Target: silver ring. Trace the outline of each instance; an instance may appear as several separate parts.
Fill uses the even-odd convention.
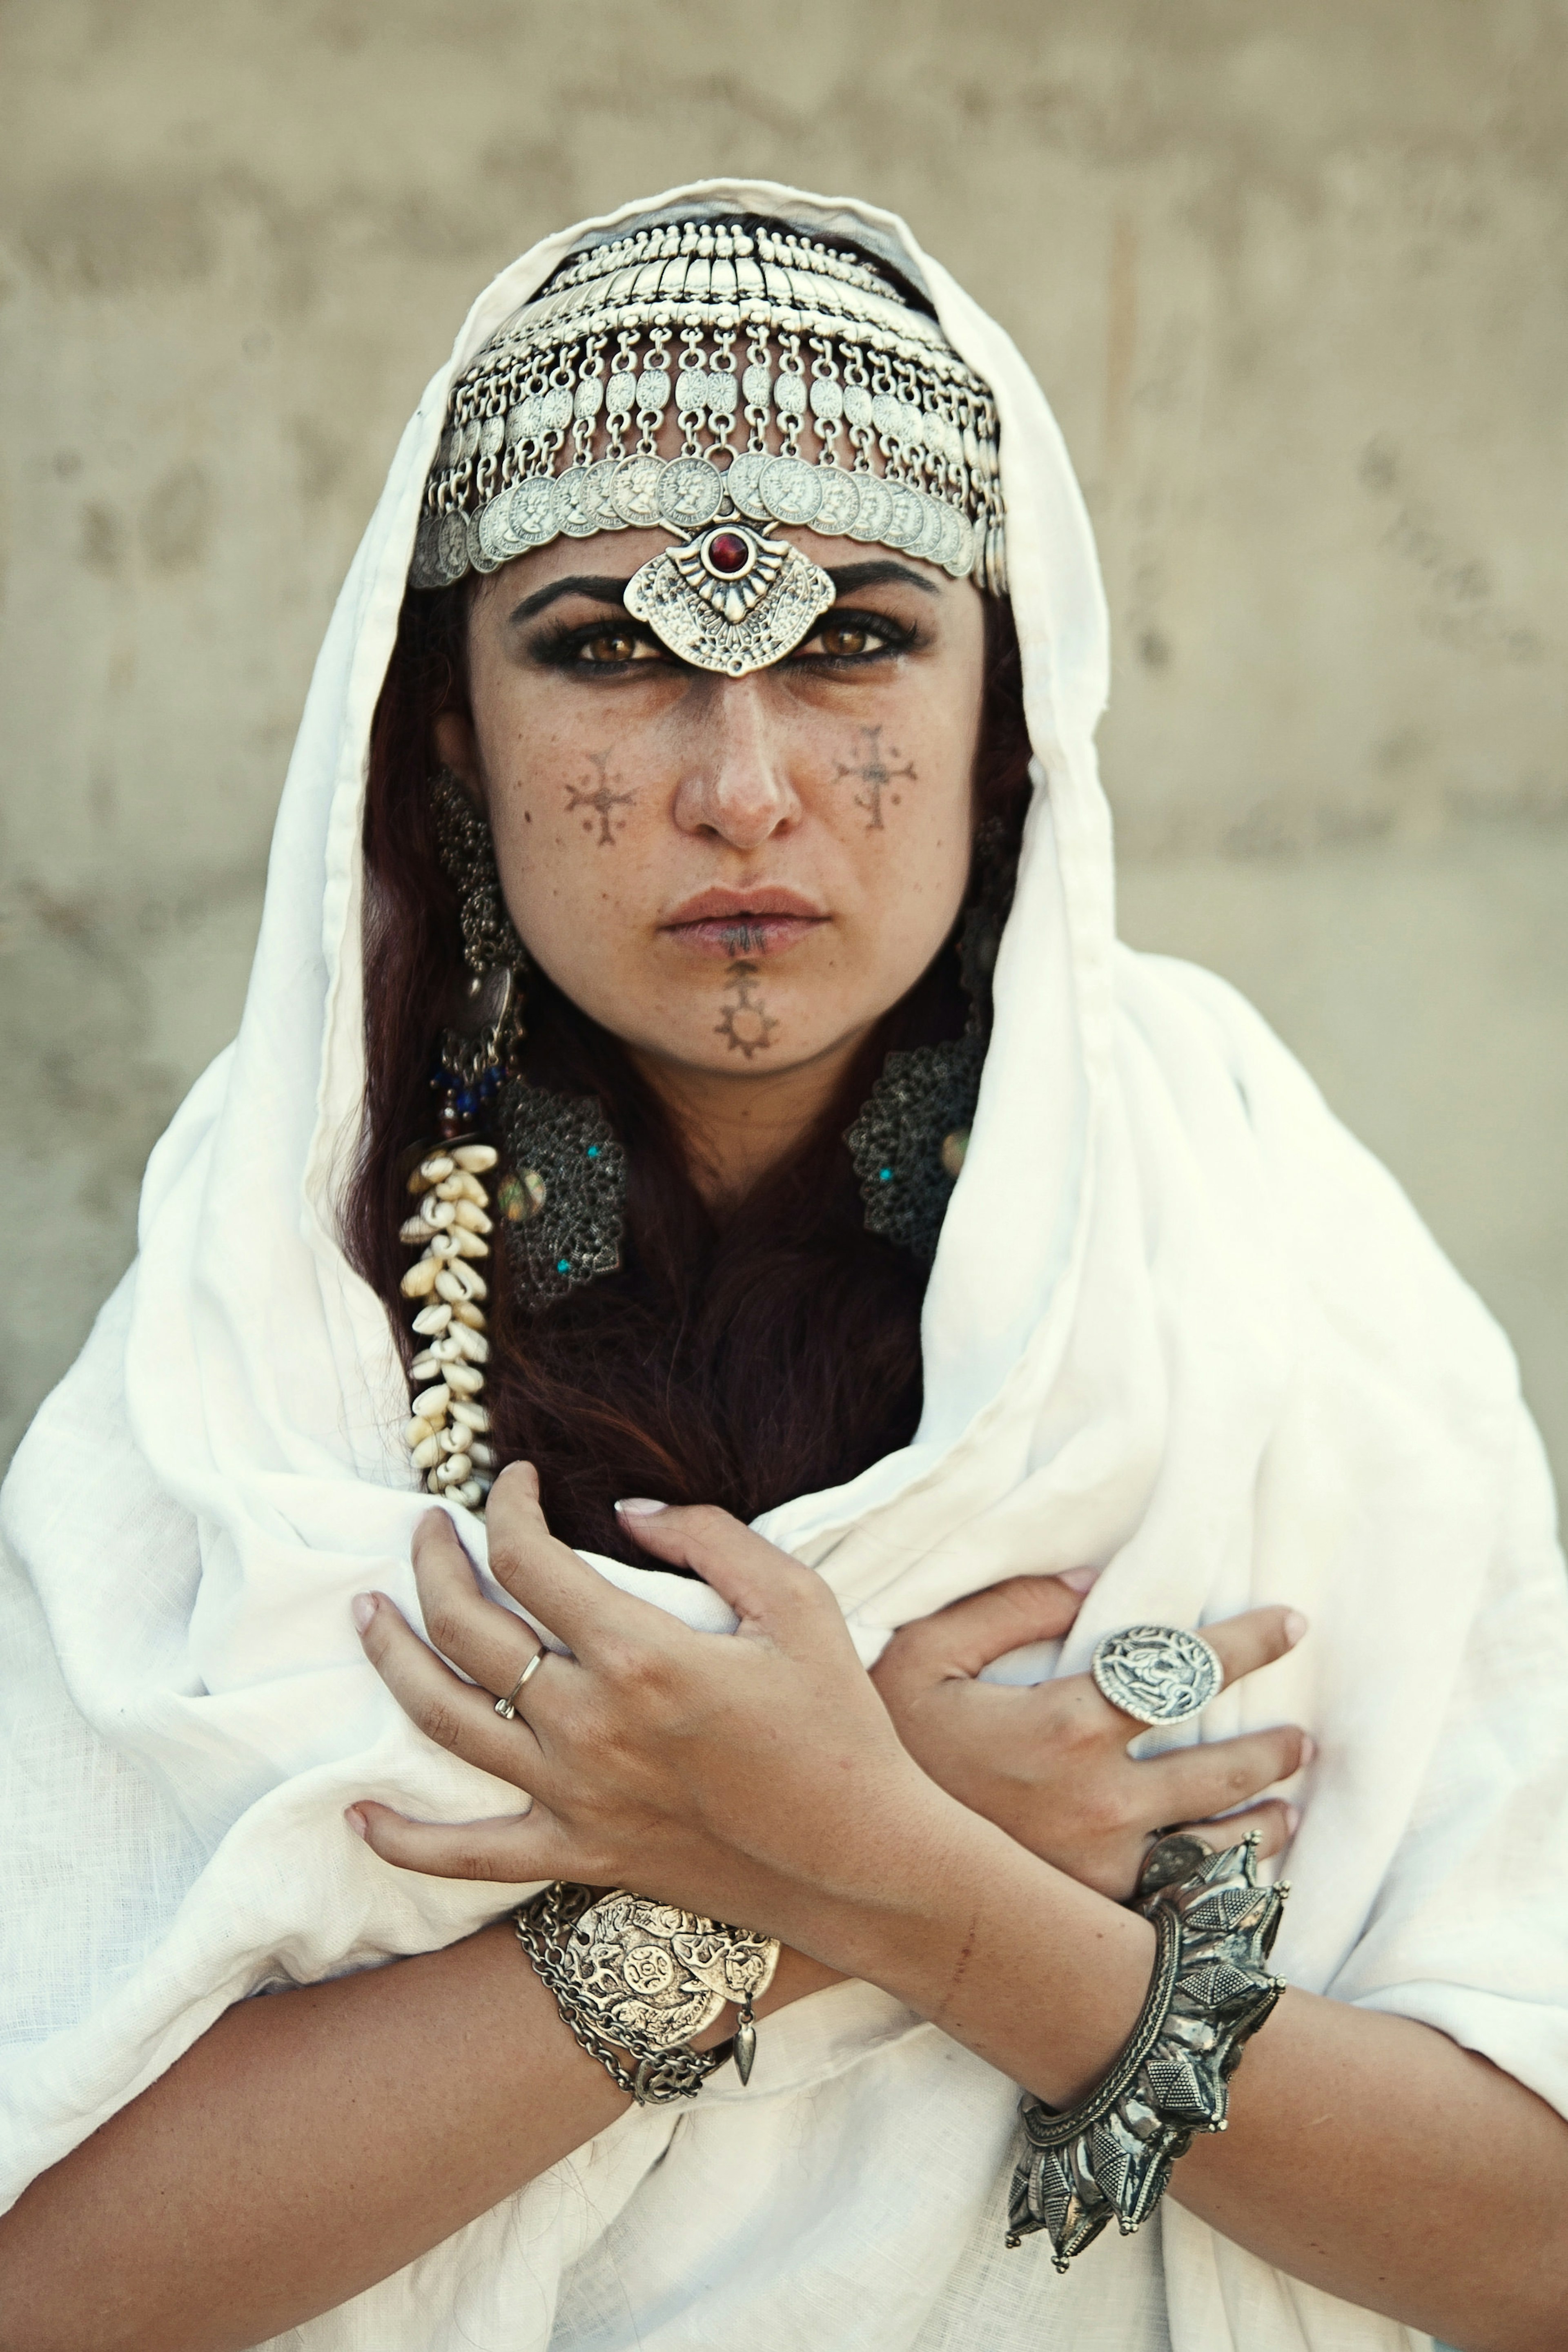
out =
[[[542,1664],[546,1653],[542,1645],[528,1662],[512,1690],[506,1696],[496,1699],[493,1711],[507,1720],[514,1719],[516,1712],[516,1702],[519,1695],[533,1675]]]
[[[1185,1721],[1198,1714],[1218,1692],[1224,1682],[1223,1664],[1210,1644],[1197,1634],[1177,1627],[1144,1624],[1104,1635],[1092,1653],[1091,1670],[1098,1688],[1111,1705],[1147,1727]]]

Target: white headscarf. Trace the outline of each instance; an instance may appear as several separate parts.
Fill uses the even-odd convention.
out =
[[[1063,1654],[1014,1660],[1019,1675],[1080,1670],[1101,1632],[1143,1619],[1196,1624],[1275,1600],[1307,1611],[1312,1638],[1210,1706],[1205,1737],[1294,1718],[1319,1737],[1278,1961],[1295,1983],[1437,2026],[1568,2111],[1568,1610],[1546,1476],[1506,1344],[1380,1168],[1346,1135],[1262,1023],[1219,981],[1115,944],[1110,829],[1092,740],[1107,685],[1107,618],[1088,520],[1050,408],[1013,345],[890,215],[765,184],[709,182],[658,201],[761,210],[880,246],[930,290],[951,341],[994,387],[1000,416],[1009,572],[1040,782],[996,978],[996,1021],[970,1150],[948,1214],[925,1308],[925,1414],[915,1444],[842,1488],[771,1511],[762,1530],[821,1570],[870,1659],[892,1627],[1013,1571],[1104,1565]],[[416,1734],[360,1656],[348,1601],[377,1584],[417,1617],[407,1547],[422,1498],[401,1445],[406,1391],[383,1305],[345,1263],[336,1221],[363,1093],[361,825],[370,721],[392,646],[420,498],[453,377],[587,231],[542,242],[482,295],[406,431],[321,649],[278,817],[258,951],[238,1038],[196,1085],[148,1165],[137,1261],[22,1446],[4,1493],[4,1921],[0,1927],[0,2200],[8,2201],[164,2070],[237,1998],[455,1940],[505,1906],[508,1891],[392,1872],[349,1833],[341,1807],[364,1792],[426,1816],[473,1817],[514,1799]],[[1123,2352],[1343,2352],[1426,2342],[1276,2273],[1177,2209],[1054,2279],[1040,2241],[1003,2256],[999,2201],[1012,2147],[1014,2086],[869,1987],[841,1987],[768,2021],[751,2089],[713,2086],[689,2113],[632,2112],[577,2157],[392,2279],[285,2339],[303,2352],[570,2346],[861,2347],[867,2352],[1066,2343]],[[685,1579],[600,1564],[694,1623],[728,1624],[714,1595]]]

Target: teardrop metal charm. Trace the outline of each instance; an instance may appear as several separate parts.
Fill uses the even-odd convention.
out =
[[[748,2084],[754,2063],[757,2036],[750,2003],[748,2001],[741,2010],[735,2034],[733,2054],[737,2073],[743,2086]]]

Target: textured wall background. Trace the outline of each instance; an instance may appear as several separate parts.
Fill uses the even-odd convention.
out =
[[[0,1086],[12,1269],[0,1302],[1,1459],[131,1255],[145,1152],[193,1075],[232,1033],[243,997],[273,812],[314,648],[397,434],[481,281],[549,226],[701,171],[742,168],[890,203],[1012,329],[1056,401],[1102,535],[1119,667],[1103,750],[1121,832],[1127,935],[1214,964],[1259,1001],[1512,1330],[1561,1467],[1568,1465],[1568,778],[1564,769],[1568,3],[1550,0],[637,0],[549,8],[529,0],[1,0],[0,540],[3,563]]]

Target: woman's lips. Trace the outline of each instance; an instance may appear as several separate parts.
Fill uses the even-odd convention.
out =
[[[775,955],[788,949],[821,926],[827,919],[759,913],[708,919],[663,926],[665,934],[690,952],[730,961]]]
[[[789,950],[830,919],[800,892],[766,885],[750,891],[714,887],[701,893],[674,908],[660,929],[688,952],[725,961],[768,957]]]

